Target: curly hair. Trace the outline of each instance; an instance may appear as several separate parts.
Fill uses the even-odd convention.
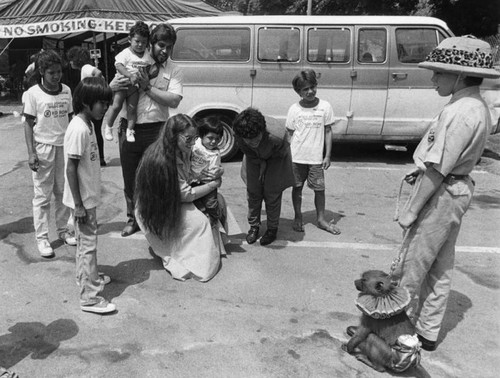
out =
[[[233,130],[236,136],[243,138],[250,139],[257,137],[261,133],[263,133],[266,129],[266,123],[265,118],[260,111],[254,108],[249,107],[241,112],[235,119],[233,122]]]
[[[74,46],[69,49],[67,53],[67,57],[68,61],[72,61],[75,66],[80,68],[84,66],[85,64],[89,64],[91,62],[90,53],[88,50],[83,48],[79,46]]]
[[[132,38],[136,35],[146,38],[149,40],[150,36],[149,28],[147,24],[142,21],[137,21],[135,25],[131,27],[129,34],[129,37]]]
[[[305,83],[308,83],[313,86],[316,87],[318,83],[317,81],[317,77],[315,71],[311,69],[306,69],[297,74],[292,81],[292,83],[294,90],[298,93]]]
[[[147,148],[137,169],[134,195],[136,208],[140,218],[147,230],[161,239],[174,236],[177,232],[180,218],[181,198],[177,167],[178,145],[179,135],[191,127],[196,128],[196,124],[188,115],[178,114],[169,118],[161,129],[157,140]]]

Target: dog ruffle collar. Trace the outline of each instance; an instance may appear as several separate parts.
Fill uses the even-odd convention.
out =
[[[360,293],[356,301],[356,305],[360,311],[369,316],[376,319],[383,319],[391,317],[403,311],[407,307],[410,302],[410,296],[408,290],[402,287],[395,287],[389,294],[382,296],[375,296],[370,294]]]

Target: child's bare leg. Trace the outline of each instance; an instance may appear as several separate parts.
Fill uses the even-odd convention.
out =
[[[107,114],[106,121],[106,125],[110,127],[112,127],[116,119],[122,108],[124,102],[126,98],[127,91],[118,91],[114,93],[113,102],[113,103],[109,110]]]
[[[340,229],[334,225],[333,220],[329,222],[325,220],[325,190],[315,191],[315,195],[314,200],[316,209],[317,217],[317,227],[333,234],[336,235],[340,234]]]
[[[292,229],[298,232],[303,232],[304,230],[302,218],[301,208],[302,202],[302,194],[303,186],[299,186],[299,187],[294,186],[292,189],[292,201],[295,214]]]
[[[134,86],[127,92],[127,128],[134,131],[137,118],[137,109],[139,98],[139,93],[138,88]]]

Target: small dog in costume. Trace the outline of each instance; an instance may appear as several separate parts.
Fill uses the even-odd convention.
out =
[[[342,348],[369,366],[378,371],[391,370],[395,372],[402,372],[420,363],[420,344],[413,325],[404,310],[410,301],[408,291],[392,282],[390,276],[382,271],[372,270],[363,273],[361,279],[355,280],[355,286],[359,293],[356,304],[362,312],[359,327],[349,326],[346,333],[351,337],[347,344],[343,344]]]

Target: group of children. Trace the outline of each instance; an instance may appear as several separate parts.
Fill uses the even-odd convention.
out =
[[[116,62],[117,74],[130,78],[130,86],[128,90],[113,93],[103,78],[101,72],[90,64],[79,64],[78,54],[82,51],[73,50],[70,54],[71,66],[81,71],[81,80],[72,94],[70,88],[61,82],[63,64],[58,54],[51,50],[39,52],[35,67],[40,76],[38,84],[31,86],[23,95],[26,140],[29,166],[32,171],[34,188],[33,210],[35,231],[38,249],[42,257],[49,258],[55,256],[48,237],[48,224],[51,198],[54,193],[56,210],[56,225],[59,238],[69,245],[77,245],[76,262],[81,308],[85,312],[106,313],[116,311],[116,306],[97,295],[111,279],[98,273],[96,256],[97,244],[97,230],[96,209],[100,196],[100,164],[103,158],[98,146],[96,129],[110,107],[104,134],[109,141],[113,139],[111,127],[126,100],[127,106],[127,142],[134,142],[134,129],[139,92],[136,84],[140,75],[149,75],[149,68],[154,62],[147,49],[149,30],[146,24],[139,22],[131,29],[129,37],[130,47],[117,55]],[[302,99],[290,108],[286,126],[290,134],[296,184],[292,195],[295,213],[294,230],[303,231],[301,208],[302,188],[305,180],[314,191],[318,218],[318,227],[334,233],[339,233],[338,229],[324,218],[325,199],[323,170],[330,166],[331,136],[330,127],[334,122],[331,106],[316,97],[316,77],[313,71],[304,71],[293,80],[293,87]],[[198,138],[192,150],[192,186],[213,180],[214,174],[220,175],[222,168],[218,146],[223,136],[223,126],[216,117],[208,117],[198,122]],[[204,197],[196,201],[195,205],[214,221],[220,218],[216,189]]]
[[[103,158],[98,147],[95,125],[101,123],[112,101],[115,106],[109,118],[117,116],[123,102],[127,99],[127,116],[129,123],[128,141],[133,142],[133,129],[135,121],[138,92],[136,87],[138,67],[148,67],[153,61],[147,50],[149,30],[145,23],[139,21],[131,30],[129,39],[131,46],[118,55],[116,64],[119,74],[130,77],[131,88],[128,93],[122,92],[113,93],[97,68],[85,63],[81,56],[84,51],[80,48],[73,48],[68,55],[72,67],[81,71],[81,80],[72,94],[68,86],[61,83],[63,64],[61,57],[53,50],[42,51],[37,55],[35,65],[36,84],[29,87],[23,95],[23,116],[29,166],[32,172],[34,190],[33,213],[36,240],[39,253],[44,258],[54,258],[54,251],[49,240],[49,219],[52,194],[55,200],[55,215],[58,238],[68,245],[77,245],[76,261],[77,281],[80,288],[80,304],[82,310],[95,313],[108,313],[116,310],[116,306],[98,295],[111,279],[97,272],[97,230],[96,207],[100,199],[100,168]],[[105,134],[108,140],[113,138],[108,123]]]

